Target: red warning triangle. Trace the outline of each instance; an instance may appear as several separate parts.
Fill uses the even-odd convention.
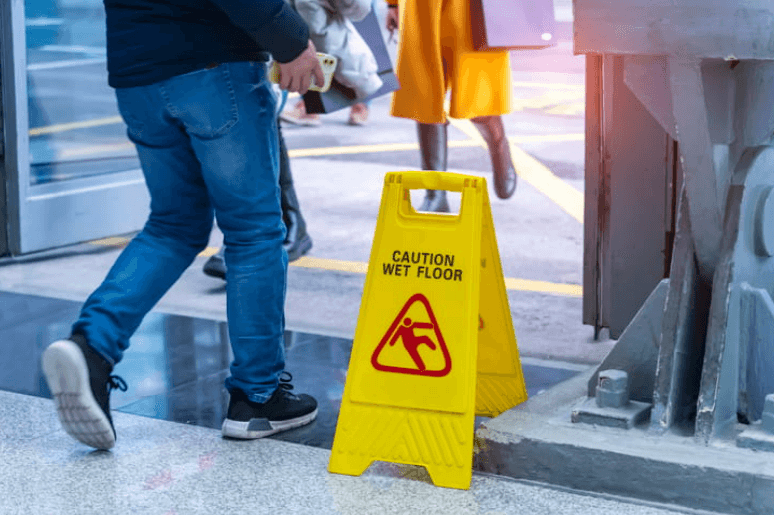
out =
[[[371,362],[374,368],[381,371],[436,377],[441,377],[446,375],[451,371],[452,365],[449,352],[440,330],[438,323],[428,300],[423,294],[418,293],[410,297],[388,329],[376,348],[371,358]],[[394,364],[384,363],[383,350],[387,349],[401,346],[414,365],[398,366]],[[435,358],[429,365],[425,364],[422,354],[426,357],[441,352],[443,362]],[[419,317],[416,309],[412,310],[413,318],[405,316],[416,302],[421,304]],[[425,334],[415,334],[431,328],[434,339]],[[424,306],[424,312],[420,311]]]

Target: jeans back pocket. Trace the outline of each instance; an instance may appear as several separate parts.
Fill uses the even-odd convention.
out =
[[[184,125],[189,134],[206,139],[215,138],[224,134],[238,122],[238,113],[236,97],[228,65],[221,65],[215,68],[200,70],[168,79],[159,86],[166,103],[167,110]]]

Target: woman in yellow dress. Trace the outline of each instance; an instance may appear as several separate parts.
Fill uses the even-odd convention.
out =
[[[451,89],[449,117],[471,119],[487,143],[492,161],[495,193],[502,199],[510,198],[515,190],[517,181],[501,116],[511,111],[511,74],[509,53],[505,51],[475,51],[472,42],[469,0],[388,0],[387,28],[390,32],[399,29],[399,46],[395,72],[401,87],[393,95],[391,112],[393,116],[414,119],[417,123],[423,170],[446,170],[447,158],[447,121],[444,106],[446,92]],[[445,192],[428,190],[420,211],[448,212],[449,208]]]

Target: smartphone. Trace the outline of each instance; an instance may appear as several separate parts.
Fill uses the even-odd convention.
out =
[[[326,92],[330,88],[333,76],[337,63],[337,57],[323,53],[317,53],[317,57],[323,71],[325,82],[322,86],[316,86],[314,76],[309,90],[311,91]],[[279,83],[280,74],[279,63],[274,61],[269,73],[270,82]]]

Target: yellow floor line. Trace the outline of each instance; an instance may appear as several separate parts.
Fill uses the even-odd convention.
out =
[[[199,253],[197,257],[209,257],[215,254],[219,251],[219,247],[207,247],[205,250],[200,253]]]
[[[389,144],[358,145],[331,147],[319,147],[304,149],[289,150],[289,157],[313,157],[385,152],[408,151],[413,151],[419,148],[417,143],[387,143]],[[127,142],[114,144],[97,145],[65,149],[60,152],[60,157],[69,158],[105,153],[134,150],[134,144]],[[522,135],[509,137],[509,141],[516,144],[525,143],[575,141],[583,141],[585,134],[579,133],[564,134]],[[449,148],[460,148],[480,146],[479,142],[470,139],[452,141],[448,143]]]
[[[532,280],[512,278],[505,278],[505,285],[507,290],[518,291],[524,291],[551,294],[560,296],[579,297],[583,297],[583,290],[581,285],[562,283],[555,283],[543,281]]]
[[[124,151],[135,151],[135,145],[130,142],[125,142],[125,143],[94,145],[86,147],[82,147],[66,149],[61,150],[58,154],[59,157],[63,159],[70,159],[74,158],[107,153],[111,154],[120,153]]]
[[[35,128],[29,130],[29,136],[36,136],[44,134],[49,134],[84,128],[88,128],[114,124],[123,123],[121,116],[116,116],[112,117],[91,120],[80,122],[74,122],[54,125]]]
[[[578,297],[582,297],[582,285],[555,283],[544,281],[510,278],[505,278],[506,289],[511,290],[544,293],[565,296]],[[365,274],[368,269],[368,264],[363,262],[358,262],[337,260],[304,256],[289,265],[297,267]]]
[[[582,93],[585,89],[585,85],[578,85],[555,83],[525,82],[513,82],[513,87],[521,87],[554,90],[569,90],[575,92],[566,94],[558,93],[549,93],[550,102],[541,97],[537,99],[525,99],[517,102],[519,110],[525,107],[537,108],[546,107],[548,102],[552,105],[563,100],[573,100],[578,97],[578,92]],[[115,116],[78,122],[72,122],[32,128],[28,131],[30,136],[59,133],[72,130],[124,123],[120,116]],[[288,100],[299,98],[299,93],[288,93]],[[577,112],[573,102],[572,115]],[[567,114],[561,111],[556,114]]]
[[[330,155],[340,155],[417,150],[420,148],[417,143],[388,143],[384,144],[360,145],[329,147],[320,147],[289,150],[289,157],[314,157]],[[570,133],[566,134],[553,134],[512,136],[508,138],[511,143],[558,142],[569,141],[583,141],[585,137],[583,133]],[[448,148],[459,148],[481,146],[486,147],[485,143],[478,134],[479,141],[473,139],[448,141]]]
[[[30,129],[29,136],[38,136],[46,134],[50,134],[85,128],[89,128],[117,124],[122,124],[123,120],[121,116],[108,117],[78,122],[72,122],[39,127]],[[299,93],[289,93],[288,99],[299,97]]]
[[[316,258],[308,256],[304,256],[289,265],[303,268],[311,268],[345,272],[365,274],[368,268],[368,264],[364,262],[345,261],[321,258]]]
[[[547,167],[515,145],[513,141],[509,138],[513,163],[518,174],[525,180],[555,203],[579,222],[583,223],[584,209],[584,200],[583,193],[574,188],[552,173]],[[487,148],[486,143],[471,121],[466,119],[456,119],[448,118],[451,124],[463,132],[485,149]]]
[[[97,240],[93,240],[87,243],[94,245],[103,246],[108,246],[121,247],[127,244],[130,240],[129,238],[120,236],[118,237],[109,237]]]
[[[383,144],[342,146],[332,147],[319,147],[304,149],[299,149],[289,150],[289,157],[293,158],[298,157],[314,157],[336,155],[343,155],[369,153],[404,151],[417,150],[419,149],[418,143],[387,143]],[[449,141],[447,145],[451,148],[471,147],[477,146],[477,143],[469,140]],[[571,138],[576,136],[574,133],[566,137]]]
[[[331,147],[320,147],[304,149],[298,149],[288,150],[289,158],[300,157],[311,157],[329,155],[340,155],[365,153],[414,150],[418,149],[418,143],[390,143],[386,144],[366,145],[358,145]]]
[[[518,174],[580,223],[584,223],[584,194],[570,185],[554,174],[540,162],[515,145],[511,145],[512,158]]]
[[[505,285],[507,290],[533,292],[572,297],[582,297],[582,285],[555,283],[545,281],[511,278],[505,278]],[[293,267],[345,272],[349,273],[366,274],[368,269],[368,264],[364,262],[348,261],[304,256],[289,265]],[[126,237],[112,237],[88,242],[94,245],[116,247],[123,247],[131,240]],[[208,247],[197,256],[200,257],[209,257],[218,252],[219,247]]]

